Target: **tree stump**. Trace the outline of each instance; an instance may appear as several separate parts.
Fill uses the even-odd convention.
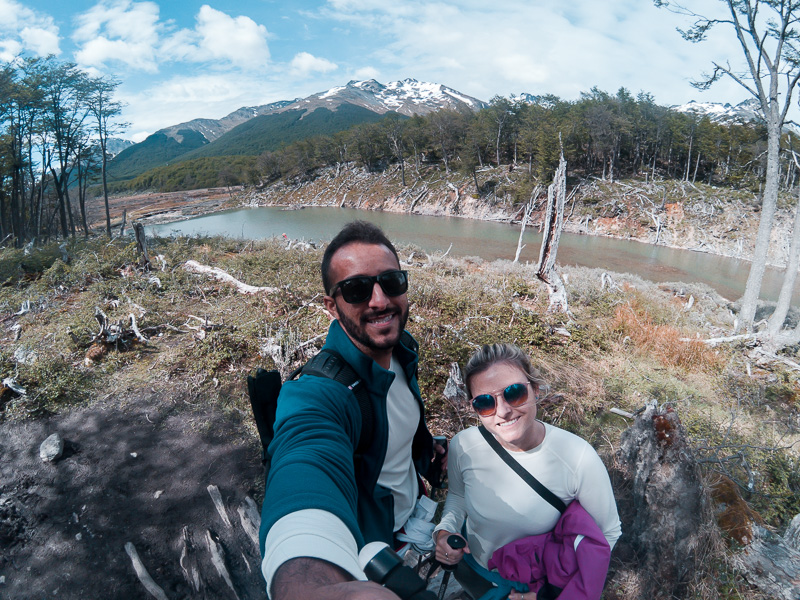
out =
[[[623,434],[619,455],[620,468],[631,483],[633,519],[629,531],[622,532],[637,555],[637,563],[644,574],[638,588],[642,599],[680,598],[686,595],[702,561],[706,558],[716,531],[708,501],[703,491],[697,464],[687,443],[685,432],[676,413],[671,408],[660,409],[651,404]]]

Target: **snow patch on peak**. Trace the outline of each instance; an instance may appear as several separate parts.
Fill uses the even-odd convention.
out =
[[[345,85],[339,87],[335,87],[328,90],[320,94],[319,98],[323,99],[331,97],[336,95],[341,91],[346,89]]]
[[[699,102],[693,100],[685,104],[670,107],[675,111],[687,114],[691,113],[701,116],[707,116],[711,121],[718,122],[733,122],[737,121],[742,122],[763,121],[760,103],[754,98],[750,98],[734,106],[729,103]]]

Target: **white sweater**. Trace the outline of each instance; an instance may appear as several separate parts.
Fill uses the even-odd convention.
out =
[[[475,426],[453,437],[448,458],[448,491],[442,518],[433,534],[442,529],[460,533],[465,519],[470,551],[479,564],[485,567],[495,550],[515,540],[552,531],[561,514],[542,498],[505,463],[488,444]],[[568,505],[576,498],[599,526],[612,548],[621,534],[621,526],[608,473],[600,458],[588,442],[566,431],[545,423],[545,438],[536,448],[522,452],[508,451],[524,468]]]

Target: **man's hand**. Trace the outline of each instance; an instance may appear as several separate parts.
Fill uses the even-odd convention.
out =
[[[436,454],[443,455],[441,459],[442,471],[446,473],[447,469],[447,465],[448,453],[446,448],[441,445],[434,443],[433,448],[435,452],[434,459],[432,460],[436,460]]]
[[[357,581],[348,573],[339,567],[326,561],[312,558],[296,558],[288,561],[279,567],[273,580],[271,594],[272,600],[361,600],[401,600],[393,592],[374,582]]]

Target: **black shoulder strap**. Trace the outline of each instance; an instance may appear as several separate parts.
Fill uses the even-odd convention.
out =
[[[324,348],[299,369],[294,371],[289,377],[290,380],[300,372],[303,374],[319,376],[332,379],[344,385],[353,392],[358,402],[362,418],[361,432],[356,451],[357,455],[364,454],[372,443],[375,417],[374,412],[367,389],[358,375],[339,353],[330,349]]]
[[[491,447],[507,465],[511,467],[520,477],[544,499],[560,512],[563,514],[567,507],[565,503],[540,482],[509,455],[492,434],[482,425],[478,427],[478,429]]]

